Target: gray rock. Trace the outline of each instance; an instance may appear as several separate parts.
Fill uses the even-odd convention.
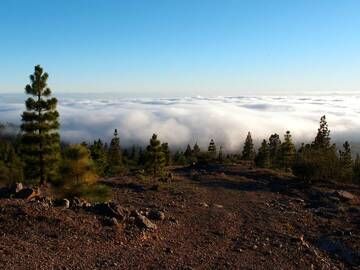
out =
[[[100,203],[93,206],[92,209],[94,212],[100,215],[111,217],[114,217],[121,221],[123,221],[127,218],[129,214],[129,210],[128,209],[123,207],[118,204],[113,202],[108,202],[110,203]]]
[[[339,190],[341,191],[336,191],[335,190],[334,195],[338,197],[342,200],[347,201],[352,201],[356,199],[356,195],[353,194],[347,191]]]
[[[135,219],[135,223],[140,227],[144,229],[150,229],[155,230],[157,229],[157,225],[151,222],[148,218],[141,214],[137,211],[133,211],[133,213],[132,213]]]

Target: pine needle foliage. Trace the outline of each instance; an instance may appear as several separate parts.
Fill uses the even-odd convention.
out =
[[[250,133],[249,131],[245,140],[243,149],[242,154],[242,159],[245,160],[249,161],[253,161],[255,157],[255,153],[253,141]]]
[[[161,143],[158,139],[156,134],[153,134],[151,139],[150,140],[149,144],[146,149],[146,167],[147,169],[154,177],[162,175],[166,162],[166,158],[162,148]]]
[[[118,175],[122,172],[124,168],[123,169],[122,155],[120,145],[120,140],[119,138],[117,129],[115,129],[113,137],[110,143],[110,144],[108,152],[108,175],[110,176],[114,176]]]
[[[26,94],[31,96],[25,101],[26,109],[22,115],[22,123],[21,127],[22,133],[22,145],[21,150],[22,154],[22,158],[25,163],[25,175],[26,179],[38,182],[43,184],[56,178],[60,149],[60,137],[58,132],[59,126],[59,114],[56,109],[57,103],[57,99],[51,96],[51,89],[47,86],[48,74],[38,65],[34,68],[34,72],[30,77],[30,84],[26,85],[25,90]]]

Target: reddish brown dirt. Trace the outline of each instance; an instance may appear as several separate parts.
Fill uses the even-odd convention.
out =
[[[83,210],[62,209],[57,207],[50,207],[43,203],[12,199],[0,199],[0,269],[359,269],[360,245],[360,209],[357,202],[339,202],[336,214],[320,211],[325,198],[317,198],[317,192],[325,192],[334,187],[324,186],[308,189],[303,187],[294,179],[271,171],[246,169],[240,166],[220,166],[211,168],[199,169],[181,168],[172,170],[176,179],[170,184],[161,184],[158,191],[149,190],[152,184],[141,181],[134,177],[126,177],[108,182],[114,189],[114,200],[125,207],[141,210],[147,208],[163,210],[166,216],[164,221],[155,221],[158,227],[157,231],[142,231],[136,228],[128,228],[124,226],[106,226],[103,217]],[[359,196],[359,189],[351,186],[336,187],[345,189]]]

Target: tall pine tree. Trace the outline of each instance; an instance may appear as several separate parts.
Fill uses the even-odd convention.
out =
[[[274,133],[269,138],[269,148],[270,162],[270,166],[274,168],[276,168],[280,166],[279,164],[280,162],[280,155],[279,155],[281,143],[280,137],[278,134]]]
[[[193,148],[193,150],[194,156],[198,156],[198,155],[200,152],[201,151],[199,146],[198,146],[197,142],[196,142]]]
[[[112,137],[108,151],[108,174],[112,176],[118,175],[123,170],[122,155],[120,145],[120,140],[118,134],[117,129],[115,129],[113,139]]]
[[[339,158],[340,164],[341,176],[342,180],[349,182],[353,181],[352,180],[353,174],[353,162],[352,157],[350,143],[349,145],[348,141],[344,141],[346,142],[343,145],[343,150],[339,150]]]
[[[38,64],[35,68],[34,74],[30,75],[30,84],[26,85],[25,90],[26,94],[31,95],[25,102],[26,108],[22,115],[22,123],[21,128],[22,132],[22,158],[25,163],[25,175],[27,179],[39,181],[42,186],[47,181],[55,178],[57,173],[60,148],[60,137],[58,132],[59,126],[59,114],[56,109],[57,103],[57,98],[51,98],[51,91],[47,84],[48,75]]]
[[[295,146],[292,141],[292,137],[290,133],[290,131],[286,131],[286,133],[284,136],[284,141],[281,145],[281,164],[283,169],[287,170],[291,168],[295,160],[296,150]]]
[[[325,115],[321,117],[320,122],[320,127],[318,128],[318,132],[312,144],[313,147],[320,149],[327,149],[331,147],[331,144],[330,131],[328,127],[328,124],[326,120],[326,116]]]
[[[266,140],[264,139],[259,149],[255,159],[256,166],[263,168],[268,168],[270,165],[270,155],[269,146]]]
[[[211,139],[208,147],[208,151],[209,153],[214,155],[214,156],[216,155],[216,151],[217,151],[215,143],[213,139]]]
[[[245,140],[243,149],[242,154],[242,159],[244,160],[253,161],[255,157],[255,153],[253,141],[250,133],[249,131]]]

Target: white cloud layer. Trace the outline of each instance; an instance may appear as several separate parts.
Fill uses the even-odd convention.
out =
[[[179,146],[184,147],[187,143],[193,144],[197,141],[202,147],[206,147],[210,138],[214,138],[217,144],[222,144],[228,151],[237,151],[242,147],[243,141],[248,131],[252,132],[255,142],[267,137],[273,133],[284,134],[286,130],[290,130],[293,135],[295,142],[310,141],[316,134],[320,117],[325,114],[332,132],[332,137],[338,142],[348,140],[356,144],[360,142],[360,96],[356,95],[346,96],[265,96],[223,97],[210,98],[198,97],[159,99],[126,99],[88,98],[59,98],[59,109],[61,116],[61,134],[63,140],[73,142],[88,141],[98,138],[109,139],[116,127],[119,131],[123,145],[138,144],[145,144],[153,133],[157,133],[162,141],[167,141],[170,145],[175,147]],[[21,112],[24,108],[23,102],[24,96],[16,97],[0,96],[0,121],[7,121],[19,123]]]

